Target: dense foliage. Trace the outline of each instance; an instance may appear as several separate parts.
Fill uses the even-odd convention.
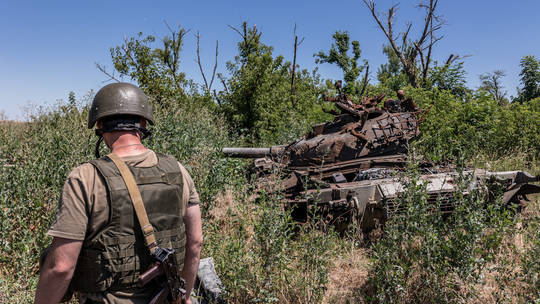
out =
[[[518,88],[518,95],[515,101],[522,103],[530,100],[536,98],[540,97],[540,63],[533,55],[529,55],[523,57],[520,62],[521,70],[520,75],[520,79],[522,84],[522,88]]]
[[[524,151],[532,157],[537,156],[540,152],[540,99],[535,99],[523,104],[513,103],[507,106],[501,106],[492,97],[481,92],[463,101],[455,97],[448,91],[417,89],[406,90],[421,108],[428,110],[424,121],[421,126],[422,136],[417,145],[424,154],[433,160],[455,159],[459,157],[471,158],[480,153],[484,153],[496,156],[500,156],[517,151]]]
[[[359,41],[356,40],[350,41],[350,37],[348,31],[336,31],[332,37],[334,41],[328,53],[321,51],[314,55],[316,59],[315,62],[320,64],[324,63],[335,64],[342,70],[345,83],[343,90],[343,92],[352,96],[359,97],[363,96],[368,79],[369,65],[365,59],[362,66],[358,62],[361,56],[361,50]],[[362,81],[359,80],[360,75],[365,69],[365,74]],[[349,51],[352,45],[352,56],[349,55]]]
[[[274,57],[272,53],[272,47],[266,45],[261,42],[261,34],[255,27],[249,28],[243,23],[243,38],[238,44],[238,54],[234,60],[227,63],[227,68],[231,76],[227,79],[225,89],[217,96],[217,100],[225,117],[238,132],[245,135],[251,144],[274,144],[291,140],[306,130],[309,125],[329,117],[322,110],[319,100],[319,96],[321,92],[319,76],[315,72],[311,73],[305,70],[296,71],[294,91],[291,87],[291,63],[287,61],[281,56]]]

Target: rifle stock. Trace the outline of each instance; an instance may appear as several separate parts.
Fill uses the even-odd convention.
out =
[[[157,247],[152,253],[152,258],[157,261],[146,271],[139,276],[138,281],[138,286],[142,287],[154,279],[162,278],[161,282],[163,287],[153,298],[150,303],[163,303],[165,302],[158,302],[167,298],[173,303],[178,304],[183,302],[186,292],[184,288],[185,284],[185,280],[179,276],[180,274],[176,260],[175,250],[170,248],[163,248]]]

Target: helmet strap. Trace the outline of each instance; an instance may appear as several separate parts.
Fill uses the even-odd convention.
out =
[[[102,140],[103,142],[103,137],[100,133],[99,136],[98,134],[99,138],[96,143],[95,148],[94,154],[95,154],[96,159],[99,159],[100,157],[100,151],[99,151]],[[97,136],[97,131],[96,134]]]

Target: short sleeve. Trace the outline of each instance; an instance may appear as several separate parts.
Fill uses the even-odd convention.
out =
[[[182,172],[183,177],[187,187],[183,188],[188,191],[189,195],[184,195],[187,199],[187,205],[195,205],[200,204],[200,199],[195,187],[193,180],[188,171],[179,163],[178,163]]]
[[[81,175],[81,170],[86,169],[82,166],[93,166],[90,164],[86,164],[73,170],[67,178],[63,188],[61,196],[59,200],[55,219],[48,233],[50,236],[76,240],[84,240],[88,223],[87,207],[89,203],[88,190]]]

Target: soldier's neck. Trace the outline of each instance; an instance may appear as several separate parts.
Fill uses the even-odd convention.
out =
[[[114,138],[111,138],[111,142],[109,146],[112,152],[113,153],[120,157],[123,157],[137,155],[145,152],[147,149],[141,142],[141,140],[138,134],[134,134],[130,132],[131,133],[115,134]]]

